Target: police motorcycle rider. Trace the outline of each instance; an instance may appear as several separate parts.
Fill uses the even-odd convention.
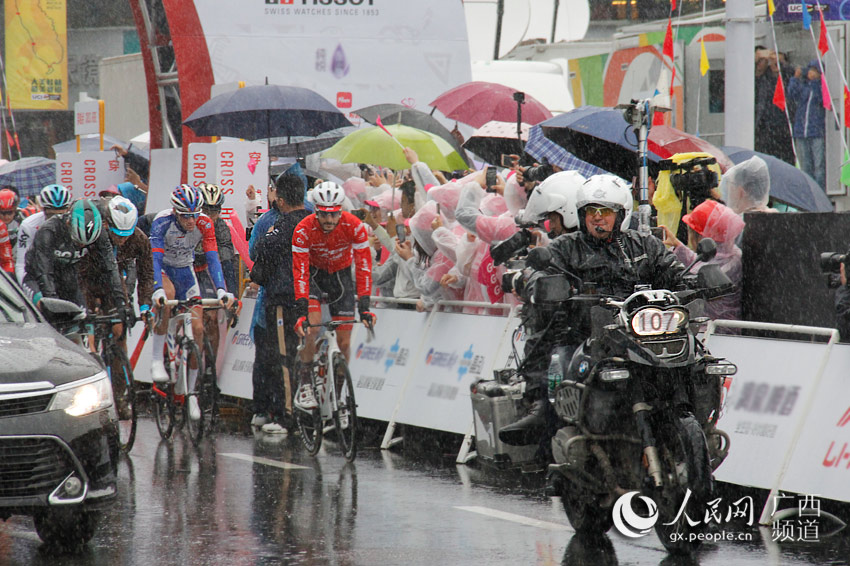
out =
[[[623,297],[630,295],[638,284],[648,284],[657,289],[673,289],[681,287],[685,268],[658,238],[629,229],[632,197],[629,184],[615,175],[605,174],[590,177],[577,191],[575,204],[578,230],[558,237],[548,246],[551,256],[551,272],[566,272],[572,275],[572,286],[582,282],[585,288],[576,291]],[[542,445],[547,447],[549,437],[558,421],[548,400],[545,369],[548,365],[553,342],[567,342],[561,360],[567,366],[574,350],[585,337],[567,331],[565,341],[560,334],[549,335],[547,327],[543,332],[547,337],[548,350],[541,347],[534,354],[538,359],[528,361],[538,379],[532,379],[526,386],[526,391],[536,390],[536,399],[527,416],[501,429],[498,436],[503,443],[514,445],[525,445],[542,439]],[[516,274],[514,287],[528,305],[536,279],[548,274],[547,270],[528,270]],[[529,339],[534,333],[529,330]]]

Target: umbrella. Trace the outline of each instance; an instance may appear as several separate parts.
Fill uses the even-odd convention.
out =
[[[273,157],[303,157],[326,149],[332,146],[344,137],[357,129],[353,126],[347,126],[319,134],[318,136],[298,136],[271,138],[269,141],[269,154]]]
[[[609,173],[607,171],[580,159],[544,136],[540,124],[530,127],[527,144],[524,151],[539,161],[545,161],[552,165],[556,165],[563,170],[568,171],[573,170],[588,178],[593,175]]]
[[[13,185],[18,189],[21,196],[28,197],[35,196],[45,186],[56,182],[56,164],[54,160],[41,157],[28,157],[6,163],[0,167],[0,185]]]
[[[251,140],[275,137],[296,136],[316,136],[327,131],[352,125],[339,110],[315,91],[300,87],[273,85],[258,85],[241,88],[215,96],[196,109],[183,123],[199,136],[227,136]]]
[[[456,137],[446,127],[430,114],[398,104],[387,103],[362,108],[353,112],[372,125],[377,123],[379,117],[384,125],[395,124],[400,124],[412,127],[435,134],[447,141],[460,156],[468,163],[470,162],[464,150]]]
[[[833,204],[811,176],[799,169],[773,156],[747,149],[731,146],[726,146],[722,148],[732,162],[736,164],[744,161],[754,156],[758,156],[766,162],[770,178],[770,197],[783,202],[801,210],[815,212],[830,212],[834,210]]]
[[[521,154],[523,150],[516,137],[516,123],[507,122],[491,121],[478,128],[462,146],[490,164],[501,165],[501,154]],[[526,124],[521,124],[521,141],[527,141],[530,126]]]
[[[378,126],[358,130],[342,139],[323,153],[322,157],[333,158],[345,163],[366,163],[398,170],[408,169],[410,165],[404,155],[401,146],[409,147],[417,153],[420,160],[424,162],[432,169],[446,171],[464,169],[468,166],[446,141],[432,133],[407,126],[397,124],[386,126],[392,137]]]
[[[583,106],[539,124],[545,136],[585,161],[609,171],[629,181],[638,174],[637,150],[637,137],[632,126],[625,121],[621,110],[614,108]],[[719,149],[697,137],[668,126],[654,126],[649,131],[647,159],[654,167],[650,167],[652,175],[656,173],[658,161],[669,158],[676,153],[695,152],[705,152],[715,156],[722,171],[732,165],[727,156]]]
[[[478,128],[491,121],[516,122],[535,124],[552,117],[551,113],[544,105],[529,95],[519,92],[514,89],[500,84],[478,81],[473,81],[458,86],[443,93],[429,104],[442,112],[445,116]],[[521,105],[516,98],[524,101]]]

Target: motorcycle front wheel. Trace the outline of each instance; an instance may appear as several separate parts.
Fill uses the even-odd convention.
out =
[[[706,509],[713,496],[713,481],[706,439],[701,427],[693,415],[686,415],[662,430],[663,443],[659,447],[667,485],[662,491],[653,497],[658,505],[659,519],[655,526],[656,534],[665,548],[672,554],[691,554],[701,545],[700,535],[706,531],[707,526],[703,519]]]
[[[590,537],[602,537],[613,525],[612,509],[603,507],[599,503],[600,497],[564,480],[560,493],[563,506],[567,517],[571,525],[579,535]]]

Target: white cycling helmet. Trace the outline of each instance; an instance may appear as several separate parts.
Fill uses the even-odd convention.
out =
[[[129,199],[122,196],[116,196],[109,200],[107,206],[109,214],[108,222],[113,233],[119,236],[130,236],[134,232],[137,222],[138,216],[138,212],[136,208]]]
[[[316,186],[311,192],[311,199],[317,210],[327,212],[336,212],[341,210],[343,201],[345,200],[345,193],[343,188],[336,183],[329,181],[325,181]]]
[[[554,211],[561,215],[563,224],[566,229],[574,229],[578,227],[578,216],[576,210],[576,199],[578,190],[586,180],[582,175],[575,171],[562,171],[549,176],[539,185],[535,187],[520,218],[521,222],[525,224],[536,224],[544,220],[547,214]]]
[[[623,229],[627,227],[627,223],[630,219],[633,199],[630,184],[618,176],[609,174],[591,176],[578,190],[576,208],[579,218],[584,216],[584,206],[593,205],[611,208],[617,212],[619,221],[617,226]],[[581,221],[580,228],[585,231],[585,224]]]

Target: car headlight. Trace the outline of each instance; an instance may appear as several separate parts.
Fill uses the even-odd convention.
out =
[[[61,390],[55,394],[49,410],[63,410],[71,416],[85,416],[95,411],[109,407],[113,404],[112,386],[108,377],[104,372],[92,377],[84,384]]]

